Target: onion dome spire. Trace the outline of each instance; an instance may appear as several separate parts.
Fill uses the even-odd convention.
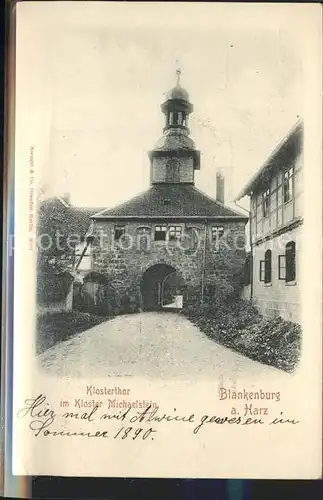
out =
[[[193,111],[193,107],[189,100],[189,95],[187,91],[180,85],[181,70],[179,67],[176,71],[176,85],[166,93],[166,100],[161,106],[161,111],[165,114],[166,120],[164,131],[168,130],[170,128],[180,128],[188,130],[187,124],[188,122],[188,115]]]

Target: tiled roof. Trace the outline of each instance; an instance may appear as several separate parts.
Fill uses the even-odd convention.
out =
[[[233,217],[248,220],[245,216],[223,205],[200,191],[193,184],[154,184],[149,189],[128,201],[120,205],[113,208],[104,210],[94,215],[93,219],[101,218],[154,217],[185,217],[204,217]]]
[[[91,221],[91,216],[103,209],[101,208],[77,207],[69,205],[65,200],[55,196],[55,197],[44,199],[40,204],[38,214],[38,232],[50,234],[57,229],[63,233],[74,234],[84,238],[89,228]]]

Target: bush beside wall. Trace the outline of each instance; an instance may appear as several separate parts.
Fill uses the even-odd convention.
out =
[[[228,296],[224,300],[217,296],[211,298],[208,294],[203,307],[199,304],[189,305],[184,311],[187,317],[208,336],[224,346],[232,349],[254,360],[288,372],[293,372],[297,366],[299,360],[301,345],[301,326],[278,317],[272,318],[265,318],[259,314],[256,308],[252,306],[250,302]]]

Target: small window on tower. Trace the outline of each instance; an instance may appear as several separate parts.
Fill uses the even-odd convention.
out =
[[[116,225],[114,229],[114,240],[117,241],[121,239],[124,236],[125,232],[125,226],[123,225]]]
[[[173,112],[170,112],[169,115],[169,125],[172,125],[173,123]]]
[[[155,226],[155,235],[154,237],[155,241],[165,241],[166,239],[166,225],[158,225],[160,226]]]

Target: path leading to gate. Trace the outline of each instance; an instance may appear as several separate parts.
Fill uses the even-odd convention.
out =
[[[167,313],[150,312],[120,316],[96,326],[52,347],[39,356],[40,363],[47,372],[54,375],[74,377],[141,376],[146,376],[170,379],[179,378],[188,379],[218,377],[233,378],[237,379],[241,376],[261,377],[272,376],[273,372],[284,374],[273,368],[260,364],[219,345],[204,334],[186,318],[179,314],[167,312]]]

